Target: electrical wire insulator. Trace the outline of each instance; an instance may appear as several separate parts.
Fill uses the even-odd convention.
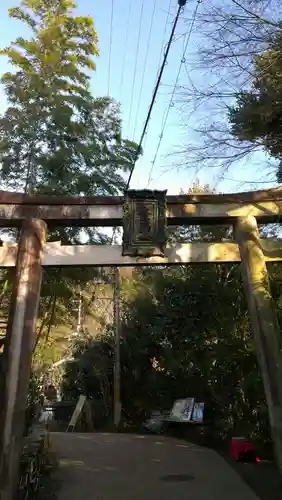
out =
[[[178,0],[179,7],[180,5],[181,7],[186,5],[187,0]]]

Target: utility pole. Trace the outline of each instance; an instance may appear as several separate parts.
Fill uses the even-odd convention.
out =
[[[78,336],[81,332],[82,326],[82,292],[80,291],[79,295],[78,312],[77,329],[77,334]]]
[[[120,272],[118,266],[115,270],[114,283],[114,287],[113,314],[114,318],[115,340],[115,351],[114,374],[114,424],[117,429],[119,425],[121,418],[121,408],[120,385]]]
[[[77,320],[75,332],[74,330],[69,337],[69,340],[72,340],[74,336],[75,337],[79,337],[82,331],[82,293],[80,290],[79,294],[79,298],[74,301],[75,308],[72,310],[77,311]]]

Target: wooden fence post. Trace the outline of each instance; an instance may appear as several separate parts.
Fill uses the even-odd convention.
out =
[[[40,292],[42,272],[41,263],[46,231],[46,223],[36,219],[29,219],[23,223],[18,249],[16,273],[11,302],[7,332],[7,344],[5,348],[3,359],[4,366],[3,407],[0,414],[0,500],[13,500],[17,497],[20,457],[23,439],[26,407],[32,352],[35,344],[36,322]]]
[[[261,245],[256,218],[252,216],[238,218],[236,225],[236,237],[239,247],[242,261],[243,277],[254,339],[268,406],[269,419],[271,428],[277,463],[282,474],[282,367],[281,334],[279,326],[274,302],[271,296],[270,286],[267,269],[265,261],[263,249]]]

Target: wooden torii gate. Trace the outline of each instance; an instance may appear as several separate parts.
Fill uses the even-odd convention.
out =
[[[266,261],[282,261],[282,243],[270,240],[260,240],[257,223],[279,222],[282,212],[282,189],[223,195],[195,194],[167,197],[164,217],[168,226],[188,226],[194,224],[233,224],[235,237],[233,242],[178,244],[165,248],[163,256],[155,255],[148,257],[123,255],[120,246],[91,245],[65,246],[58,243],[45,243],[47,227],[88,226],[118,227],[124,224],[124,197],[83,197],[27,195],[4,192],[0,193],[0,227],[16,227],[21,229],[19,245],[3,245],[0,249],[0,267],[16,267],[16,278],[12,296],[5,349],[5,385],[1,387],[4,403],[0,417],[0,500],[15,500],[27,392],[32,352],[35,341],[35,325],[40,294],[42,266],[128,266],[160,264],[183,264],[193,262],[241,262],[246,293],[254,338],[268,406],[269,416],[278,464],[282,473],[282,361],[280,331],[269,285]]]

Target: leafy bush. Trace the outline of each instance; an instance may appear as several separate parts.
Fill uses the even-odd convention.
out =
[[[28,390],[27,403],[25,418],[25,429],[24,434],[27,435],[30,431],[34,422],[35,422],[38,416],[39,410],[42,400],[42,393],[40,387],[40,381],[38,377],[33,373],[31,373]]]

